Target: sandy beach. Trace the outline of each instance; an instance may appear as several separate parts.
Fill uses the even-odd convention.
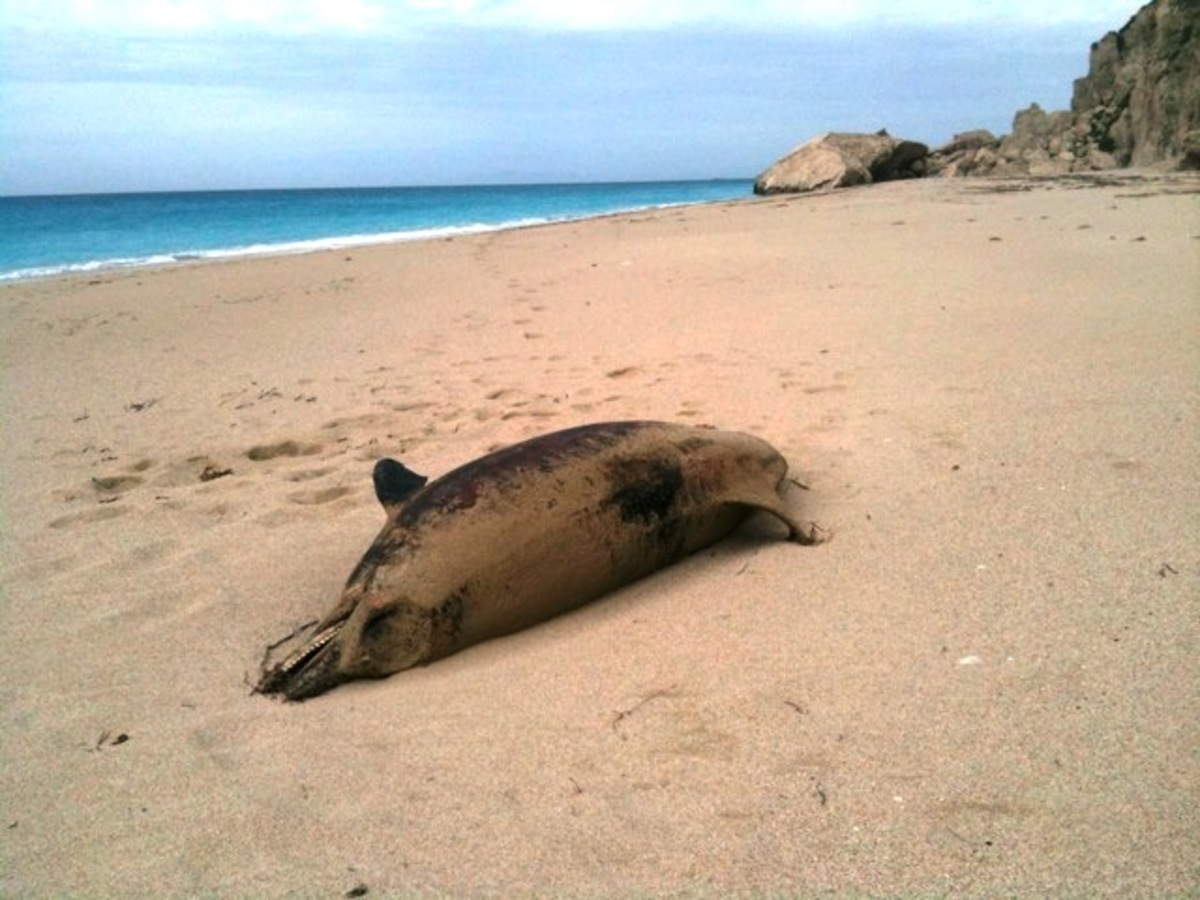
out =
[[[587,897],[942,896],[1169,897],[1200,891],[1200,178],[1111,174],[1054,181],[932,180],[651,212],[421,243],[106,273],[0,285],[3,358],[2,893],[7,896]],[[658,418],[753,432],[781,449],[800,483],[788,503],[833,534],[817,548],[787,544],[761,519],[714,548],[565,617],[383,681],[358,682],[298,705],[252,694],[266,645],[324,614],[383,521],[369,478],[375,459],[392,455],[431,477],[518,439],[589,421]]]

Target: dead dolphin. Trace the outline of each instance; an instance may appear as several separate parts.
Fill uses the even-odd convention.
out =
[[[778,492],[787,473],[786,460],[769,444],[751,435],[660,422],[626,421],[586,425],[540,436],[486,455],[430,483],[393,460],[380,460],[374,471],[375,491],[387,514],[387,522],[348,579],[339,602],[298,650],[264,671],[256,690],[301,701],[351,679],[382,677],[445,656],[474,643],[522,629],[587,602],[707,546],[728,534],[755,508],[767,511],[786,524],[792,541],[815,543],[816,527],[803,524],[786,509]]]

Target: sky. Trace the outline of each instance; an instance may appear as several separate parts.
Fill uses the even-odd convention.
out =
[[[1127,22],[1141,4],[1132,0],[500,0],[0,0],[0,195],[268,188],[750,178],[807,138],[826,131],[878,131],[936,146],[973,127],[1008,133],[1014,112],[1035,102],[1050,110],[1069,107],[1072,81],[1087,72],[1089,45]]]

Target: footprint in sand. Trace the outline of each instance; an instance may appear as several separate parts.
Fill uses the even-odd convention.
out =
[[[245,455],[252,461],[266,461],[281,457],[292,457],[313,455],[320,452],[322,448],[320,444],[304,444],[291,440],[287,440],[279,443],[255,446],[248,450]]]
[[[394,404],[391,407],[392,410],[398,412],[415,412],[433,407],[437,404],[427,401],[421,401],[417,402],[413,402]]]
[[[172,539],[160,539],[136,546],[128,552],[127,559],[132,564],[142,566],[153,565],[172,558],[185,545],[180,540]]]
[[[233,474],[233,470],[227,467],[223,467],[216,464],[209,464],[202,469],[198,477],[201,482],[207,482],[228,476]]]
[[[612,379],[622,378],[638,373],[642,370],[635,366],[627,366],[606,372],[605,376]]]
[[[92,485],[96,492],[106,497],[115,497],[126,492],[143,483],[143,479],[135,475],[120,475],[122,476],[92,477]]]
[[[352,488],[344,486],[337,486],[318,490],[308,491],[299,491],[291,494],[287,497],[291,502],[301,505],[319,505],[335,501],[352,493]]]
[[[234,474],[234,469],[206,455],[199,455],[164,465],[151,481],[151,485],[157,489],[164,489],[188,486],[198,483],[207,483]]]
[[[294,482],[301,482],[315,480],[324,477],[335,470],[331,467],[323,467],[325,468],[312,469],[299,471],[288,475],[287,480]]]
[[[512,410],[502,413],[500,417],[502,421],[525,417],[530,418],[550,418],[558,415],[558,410],[534,409],[520,409],[518,410]]]
[[[122,515],[128,510],[119,506],[105,506],[57,518],[48,523],[48,527],[58,530],[80,525],[110,520]]]

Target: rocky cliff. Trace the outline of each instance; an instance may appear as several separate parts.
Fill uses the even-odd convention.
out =
[[[1075,82],[1071,110],[1081,149],[1110,153],[1118,165],[1145,166],[1182,156],[1187,132],[1200,127],[1200,0],[1157,0],[1144,6],[1119,32],[1110,33],[1091,47],[1089,74]]]
[[[1121,30],[1109,33],[1091,47],[1088,74],[1074,82],[1071,110],[1048,112],[1036,104],[1016,113],[1011,134],[1001,138],[982,130],[965,132],[926,156],[923,145],[879,135],[825,135],[807,142],[758,176],[755,193],[803,191],[920,175],[1054,175],[1131,166],[1200,169],[1200,0],[1153,0],[1139,10]]]
[[[1088,74],[1075,81],[1070,111],[1047,112],[1036,104],[1015,114],[1012,133],[984,149],[962,146],[961,136],[932,155],[928,169],[935,174],[1054,174],[1132,166],[1142,167],[1165,164],[1195,166],[1200,145],[1200,0],[1154,0],[1140,9],[1120,31],[1109,33],[1091,47]]]

